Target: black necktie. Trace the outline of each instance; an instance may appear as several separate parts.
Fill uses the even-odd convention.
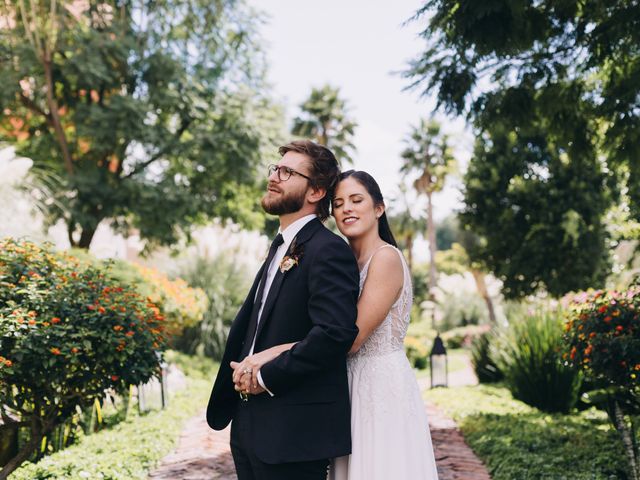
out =
[[[245,338],[245,342],[242,350],[241,359],[245,358],[248,354],[251,348],[256,332],[258,323],[258,319],[266,282],[271,263],[279,246],[284,242],[282,235],[278,234],[274,239],[270,247],[261,277],[258,291],[255,298],[252,311]]]

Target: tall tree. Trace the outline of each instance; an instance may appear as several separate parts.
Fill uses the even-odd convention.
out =
[[[410,271],[413,271],[413,252],[414,242],[417,236],[424,228],[424,218],[416,218],[412,212],[406,194],[407,187],[403,184],[400,184],[400,196],[392,200],[392,207],[393,213],[389,215],[389,222],[393,233],[401,248],[405,250],[407,257],[407,261]]]
[[[427,208],[426,212],[427,226],[426,236],[428,240],[430,257],[429,282],[429,290],[435,288],[437,280],[436,259],[436,232],[433,207],[433,194],[443,189],[447,175],[453,172],[455,168],[455,160],[452,154],[447,135],[442,132],[440,124],[433,120],[421,119],[418,125],[413,127],[405,142],[407,146],[401,155],[403,160],[401,171],[404,175],[418,175],[413,184],[417,193],[426,195],[427,201]]]
[[[340,97],[339,88],[335,88],[325,84],[322,88],[313,88],[309,98],[300,105],[301,114],[293,120],[292,134],[298,136],[311,139],[330,148],[341,163],[353,163],[352,155],[356,151],[352,141],[357,125],[349,116],[346,101]]]
[[[104,221],[125,234],[136,228],[149,245],[173,243],[195,223],[217,216],[249,224],[260,223],[255,173],[272,115],[272,107],[261,94],[264,65],[254,34],[257,17],[239,0],[168,0],[164,2],[8,0],[0,5],[0,127],[0,138],[16,146],[19,154],[34,160],[34,171],[61,179],[47,213],[48,222],[66,221],[70,244],[88,249],[97,228]]]
[[[406,74],[424,95],[435,93],[439,106],[449,113],[466,116],[474,125],[478,141],[466,180],[464,223],[482,236],[482,242],[470,253],[505,281],[506,296],[521,296],[544,287],[557,296],[569,290],[599,285],[610,267],[605,254],[610,245],[603,227],[603,217],[616,198],[616,182],[629,192],[631,213],[640,219],[640,26],[640,5],[638,1],[612,2],[601,0],[467,2],[458,0],[428,0],[417,13],[414,20],[427,24],[422,34],[428,43],[426,51],[412,62]]]

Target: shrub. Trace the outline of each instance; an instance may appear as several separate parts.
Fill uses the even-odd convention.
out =
[[[568,412],[575,406],[582,376],[563,361],[562,356],[563,340],[561,314],[549,308],[539,308],[518,318],[512,318],[508,327],[500,330],[497,339],[494,360],[504,375],[505,383],[515,398],[546,412]]]
[[[635,432],[637,428],[635,416],[640,413],[640,287],[632,286],[625,292],[612,291],[608,292],[599,291],[579,294],[572,299],[570,311],[565,327],[566,352],[565,357],[571,364],[578,368],[593,382],[602,386],[598,391],[587,394],[588,398],[605,409],[611,421],[619,433],[626,452],[631,478],[636,479],[640,478],[640,458]]]
[[[405,351],[411,365],[416,368],[423,369],[427,367],[427,359],[429,355],[429,351],[425,343],[419,338],[407,335],[404,341]]]
[[[195,324],[186,328],[180,338],[175,341],[175,348],[186,353],[203,355],[217,360],[221,360],[230,327],[250,287],[252,277],[243,264],[236,261],[233,255],[228,252],[223,252],[212,258],[201,256],[196,258],[181,270],[181,275],[189,284],[202,290],[207,297],[208,305],[201,320]]]
[[[494,361],[491,355],[491,344],[492,334],[488,332],[473,339],[471,346],[471,361],[479,383],[494,383],[502,380],[504,376],[502,372]]]
[[[36,463],[26,463],[12,474],[11,480],[54,480],[103,479],[146,480],[159,461],[175,447],[185,422],[194,415],[198,414],[207,400],[210,393],[212,376],[218,368],[212,361],[194,357],[186,358],[169,351],[167,356],[180,365],[191,367],[195,363],[207,371],[206,379],[192,377],[190,371],[184,371],[187,375],[187,388],[172,395],[168,407],[162,410],[152,411],[141,416],[133,409],[128,419],[111,428],[80,439],[77,444],[48,456]]]
[[[194,325],[202,319],[207,307],[207,300],[204,290],[190,287],[182,278],[171,279],[164,273],[156,269],[127,261],[110,259],[106,262],[96,259],[86,252],[80,249],[71,251],[73,255],[81,258],[84,262],[92,264],[97,268],[108,266],[111,276],[115,281],[132,286],[141,296],[150,300],[159,308],[164,318],[164,324],[169,336],[173,337],[181,335],[184,329]]]
[[[53,252],[48,246],[41,248],[34,244],[7,239],[0,242],[0,407],[3,419],[13,418],[30,428],[30,438],[15,458],[7,464],[2,474],[15,468],[31,454],[45,436],[73,416],[77,408],[86,408],[103,397],[107,388],[123,393],[129,385],[146,382],[158,371],[165,342],[163,319],[155,305],[145,300],[136,292],[113,281],[107,273],[90,265],[83,264],[70,256]]]
[[[441,336],[447,348],[455,348],[470,347],[473,340],[487,333],[490,329],[490,325],[467,325],[469,326],[460,327],[449,330],[443,333]]]

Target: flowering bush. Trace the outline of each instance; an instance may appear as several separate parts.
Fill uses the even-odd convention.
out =
[[[571,313],[565,325],[565,338],[567,345],[567,351],[564,355],[567,361],[584,371],[588,378],[605,387],[587,394],[591,401],[605,409],[612,423],[620,435],[626,453],[630,479],[640,480],[640,456],[635,433],[638,427],[636,417],[640,410],[640,286],[634,285],[624,292],[612,291],[598,291],[577,294],[571,301]]]
[[[193,326],[203,318],[208,304],[206,294],[202,289],[190,287],[187,282],[180,278],[172,280],[164,273],[156,269],[136,264],[132,264],[145,282],[137,288],[153,302],[159,305],[165,318],[165,323],[171,335],[180,335],[184,328]]]
[[[640,286],[636,286],[623,293],[613,291],[609,292],[598,291],[576,295],[571,303],[571,312],[565,326],[565,337],[568,347],[564,357],[574,365],[579,367],[590,377],[608,384],[626,388],[637,388],[640,384]]]
[[[55,253],[48,247],[42,248],[32,243],[7,239],[0,242],[0,408],[3,419],[14,418],[31,428],[30,442],[5,468],[14,468],[27,458],[43,437],[72,416],[78,407],[86,407],[104,396],[106,388],[124,392],[128,385],[145,382],[158,372],[162,351],[166,342],[163,320],[155,305],[130,288],[117,283],[102,270],[64,254]]]

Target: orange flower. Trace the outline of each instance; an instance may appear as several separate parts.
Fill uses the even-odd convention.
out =
[[[570,352],[570,359],[573,360],[575,359],[576,354],[577,350],[576,347],[572,347],[571,351]]]
[[[87,305],[87,309],[92,311],[95,310],[95,306],[93,305]]]
[[[28,314],[29,317],[33,317],[32,318],[37,316],[37,313],[34,311],[29,311]]]
[[[593,338],[597,336],[598,335],[594,332],[592,332],[589,334],[589,338]]]
[[[589,356],[593,349],[592,345],[588,345],[584,352],[584,356],[585,355]]]
[[[61,355],[61,351],[57,348],[56,347],[52,347],[51,349],[50,347],[50,352],[55,355]]]
[[[607,308],[607,306],[603,306],[605,305],[601,306],[598,310],[599,313],[603,313],[606,312]]]
[[[7,360],[4,361],[4,363],[7,367],[11,367],[13,365],[12,361],[7,359]]]
[[[623,326],[619,325],[617,326],[616,327],[616,331],[620,332],[623,331]]]
[[[35,325],[36,323],[37,322],[33,319],[30,319],[28,322],[29,325]]]
[[[614,310],[616,311],[612,312],[612,316],[616,317],[620,315],[621,312],[618,310]]]
[[[113,327],[113,330],[116,331],[120,331],[124,329],[124,327],[120,325],[117,325]]]
[[[100,306],[98,309],[99,313],[104,314],[106,311],[104,307]]]
[[[127,337],[131,337],[136,333],[133,331],[128,331],[126,334]]]
[[[110,377],[113,382],[114,380],[114,382],[119,380],[119,376],[115,375],[111,375],[111,377]]]
[[[71,350],[74,354],[79,352],[79,349],[77,347],[73,347]]]
[[[611,316],[606,316],[604,319],[605,322],[607,323],[611,322],[612,318]]]
[[[61,321],[61,319],[57,317],[53,317],[51,320],[51,323],[56,324],[60,323]]]
[[[43,326],[47,327],[50,326],[50,323],[45,321],[44,323],[43,321]]]

